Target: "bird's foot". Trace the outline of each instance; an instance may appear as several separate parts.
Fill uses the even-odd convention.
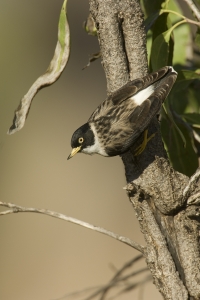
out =
[[[155,135],[155,133],[153,133],[150,137],[146,137],[148,136],[148,130],[147,128],[144,132],[144,138],[142,144],[138,147],[137,147],[135,151],[134,156],[137,156],[141,154],[145,149],[147,144]]]

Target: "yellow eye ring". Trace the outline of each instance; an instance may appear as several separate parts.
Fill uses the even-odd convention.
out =
[[[79,143],[82,144],[84,140],[83,136],[82,138],[81,136],[78,140]]]

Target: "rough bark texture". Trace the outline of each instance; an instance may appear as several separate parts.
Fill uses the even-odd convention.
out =
[[[200,255],[198,237],[200,190],[200,170],[189,180],[186,176],[175,171],[170,165],[163,146],[158,119],[154,119],[149,127],[149,135],[156,133],[155,137],[149,142],[144,152],[139,156],[135,157],[129,152],[121,156],[124,164],[127,182],[127,192],[133,206],[146,242],[146,261],[154,279],[155,284],[165,299],[200,299]],[[102,62],[107,80],[107,91],[109,95],[130,80],[143,76],[147,73],[146,36],[143,21],[143,16],[138,0],[90,0],[90,11],[95,21],[98,32],[99,43],[102,55]],[[134,148],[142,142],[138,141]]]

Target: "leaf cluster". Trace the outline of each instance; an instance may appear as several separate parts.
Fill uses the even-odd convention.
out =
[[[198,166],[198,162],[200,155],[200,71],[200,23],[194,19],[190,19],[185,16],[182,8],[176,0],[157,0],[151,1],[145,0],[141,0],[141,4],[145,15],[145,23],[147,35],[148,58],[150,71],[154,71],[166,65],[172,65],[178,73],[178,78],[168,98],[165,102],[161,115],[161,127],[164,144],[172,164],[176,170],[189,176],[194,173]]]

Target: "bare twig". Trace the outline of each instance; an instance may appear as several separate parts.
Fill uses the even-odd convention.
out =
[[[136,288],[136,287],[143,286],[144,288],[144,284],[147,283],[147,282],[152,280],[152,276],[151,275],[147,275],[142,281],[135,283],[131,285],[130,285],[119,293],[112,298],[114,299],[118,296],[127,292],[129,292]],[[112,299],[111,297],[110,299]]]
[[[96,226],[80,220],[64,215],[60,213],[44,209],[40,209],[24,207],[20,206],[10,203],[0,202],[0,206],[2,206],[10,208],[9,210],[0,212],[0,216],[15,213],[26,212],[39,213],[67,221],[98,232],[104,234],[124,243],[130,246],[139,251],[145,256],[145,247],[139,244],[128,238],[115,233],[111,231],[105,229],[101,227]]]
[[[200,11],[199,10],[193,1],[194,0],[184,0],[188,5],[193,12],[197,19],[200,21]]]
[[[100,300],[104,299],[105,297],[105,296],[110,289],[120,281],[124,281],[128,279],[126,276],[120,278],[120,277],[123,273],[125,271],[129,268],[133,266],[132,265],[142,258],[144,257],[142,255],[138,255],[133,259],[129,261],[119,270],[118,270],[114,276],[110,281],[107,287],[105,287],[101,297]],[[132,277],[138,274],[134,272],[134,273],[130,274],[130,277]],[[147,267],[146,270],[148,270]],[[128,274],[127,276],[129,276]]]
[[[160,12],[160,14],[165,13],[171,13],[179,16],[185,20],[186,22],[197,25],[198,26],[200,26],[200,22],[197,22],[186,17],[179,13],[172,10],[165,9],[161,9]]]
[[[97,52],[99,53],[94,53],[90,55],[89,60],[87,64],[88,65],[86,65],[81,69],[83,70],[90,66],[91,62],[93,62],[101,57],[101,52]]]
[[[118,270],[112,279],[112,281],[113,281],[120,276],[121,276],[122,273],[129,268],[133,266],[132,265],[142,258],[144,257],[141,255],[139,255],[135,257],[126,263],[124,265],[121,269]]]
[[[148,271],[148,270],[145,266],[145,268],[140,269],[125,276],[119,278],[115,278],[117,279],[111,281],[108,285],[109,286],[105,287],[101,297],[100,300],[104,300],[106,295],[110,289],[114,287],[115,286],[117,286],[122,283],[126,283],[127,280],[141,273]],[[128,286],[131,285],[131,286],[136,284],[134,283],[130,283],[132,284],[128,284]]]
[[[195,173],[196,174],[192,175],[187,186],[185,188],[183,192],[183,196],[186,197],[189,191],[191,190],[192,186],[200,176],[200,168],[198,168]]]
[[[187,199],[187,203],[188,205],[195,204],[199,204],[200,200],[200,192],[197,193],[191,196]]]
[[[105,285],[93,288],[94,287],[88,288],[83,290],[68,294],[60,298],[56,299],[57,300],[66,299],[74,297],[78,298],[79,297],[83,296],[83,294],[88,293],[94,289],[94,291],[84,298],[82,299],[86,300],[90,300],[95,299],[98,297],[101,297],[97,299],[105,299],[106,296],[108,292],[109,291],[118,289],[116,292],[115,296],[108,297],[107,299],[113,299],[118,296],[124,293],[125,292],[129,292],[141,285],[142,285],[148,280],[152,279],[151,275],[146,276],[143,280],[135,282],[128,280],[142,273],[148,271],[148,269],[147,268],[143,268],[130,273],[126,275],[124,275],[124,271],[125,272],[131,267],[139,260],[144,256],[140,255],[139,255],[129,261],[118,270],[110,281],[106,284]]]
[[[145,283],[151,280],[152,280],[152,276],[150,275],[149,275],[145,277],[142,281],[136,282],[132,284],[130,284],[126,287],[120,291],[120,292],[109,298],[108,299],[110,300],[115,299],[121,295],[126,293],[129,292],[130,292],[134,289],[140,286],[144,286]]]
[[[54,298],[53,300],[63,300],[69,298],[77,298],[92,291],[92,290],[96,290],[100,288],[100,286],[92,286],[94,287],[85,288],[81,290],[77,290],[77,291],[67,294],[65,294],[65,295],[58,298]]]

